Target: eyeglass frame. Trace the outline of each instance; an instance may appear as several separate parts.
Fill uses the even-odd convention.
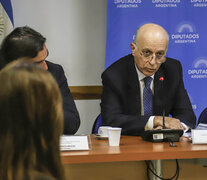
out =
[[[149,62],[152,61],[152,60],[155,56],[155,59],[156,63],[160,64],[165,62],[166,61],[165,54],[166,56],[166,52],[165,50],[164,54],[159,57],[160,56],[155,54],[160,52],[159,51],[155,53],[154,54],[151,50],[147,49],[145,50],[150,52],[150,54],[149,55],[145,55],[143,51],[142,49],[142,51],[137,47],[136,43],[134,43],[136,47],[139,52],[139,53],[142,57],[146,58],[146,60],[144,59],[145,62]]]

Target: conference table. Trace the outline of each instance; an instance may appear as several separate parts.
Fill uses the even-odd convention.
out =
[[[139,179],[143,180],[147,179],[146,167],[145,160],[161,160],[162,166],[162,176],[165,178],[174,175],[176,168],[175,159],[179,159],[180,172],[178,180],[186,179],[191,180],[197,179],[202,180],[207,179],[207,145],[195,145],[191,143],[191,140],[185,137],[181,137],[179,142],[175,142],[176,147],[170,147],[168,142],[155,143],[144,141],[141,137],[133,136],[121,136],[120,142],[120,146],[116,147],[110,147],[108,144],[108,139],[101,139],[93,135],[89,135],[89,140],[90,150],[84,151],[69,151],[61,152],[61,156],[65,169],[67,179],[82,180],[91,180],[95,179],[102,180],[114,180],[132,180]]]

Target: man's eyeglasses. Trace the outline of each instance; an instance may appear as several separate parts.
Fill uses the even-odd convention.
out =
[[[154,53],[151,51],[147,49],[145,49],[141,51],[138,49],[141,56],[144,57],[144,61],[148,62],[151,61],[154,57],[155,55],[155,59],[156,63],[162,64],[161,63],[165,62],[166,58],[165,57],[166,52],[164,51],[159,51],[155,53]]]

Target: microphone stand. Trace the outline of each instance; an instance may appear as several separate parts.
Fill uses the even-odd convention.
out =
[[[165,124],[165,97],[163,94],[163,128],[161,129],[166,129]],[[163,90],[164,89],[163,86],[164,77],[160,77],[159,80],[161,83],[161,89]]]
[[[142,138],[147,141],[156,142],[170,142],[170,146],[173,147],[175,147],[176,146],[172,143],[175,142],[179,142],[180,136],[182,136],[183,132],[183,130],[179,129],[166,129],[165,122],[165,96],[163,96],[163,128],[158,130],[150,130],[144,131],[143,135],[142,133]],[[162,77],[160,77],[159,80],[161,83],[161,87],[163,91],[163,84],[164,78]]]
[[[163,129],[166,129],[165,124],[165,109],[163,109]]]

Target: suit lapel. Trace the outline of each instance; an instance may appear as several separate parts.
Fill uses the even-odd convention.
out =
[[[129,96],[128,102],[127,104],[129,105],[128,109],[131,114],[140,114],[141,112],[141,106],[140,101],[141,103],[140,96],[140,87],[138,79],[138,76],[136,70],[133,56],[129,59],[128,74],[128,98]]]
[[[126,103],[130,106],[128,108],[130,113],[133,114],[141,114],[141,106],[140,89],[140,85],[138,80],[138,76],[136,70],[133,56],[131,56],[130,60],[129,58],[128,71],[128,103]],[[164,77],[165,78],[164,68],[164,64],[162,64],[158,71],[155,73],[154,80],[154,90],[153,107],[154,115],[162,115],[164,102],[163,103],[166,80],[164,80],[163,84],[163,88],[161,83],[159,80],[160,77]]]

